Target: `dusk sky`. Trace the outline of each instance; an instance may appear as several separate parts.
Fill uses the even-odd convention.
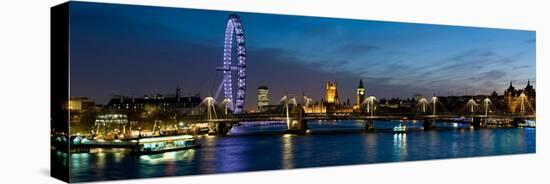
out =
[[[72,2],[70,9],[71,95],[90,97],[100,104],[104,104],[115,94],[138,97],[147,94],[173,94],[177,85],[181,87],[184,96],[200,92],[202,96],[214,95],[222,79],[222,74],[214,69],[222,65],[224,35],[227,18],[232,13],[239,14],[244,27],[248,67],[246,109],[255,109],[257,86],[265,85],[269,86],[271,103],[277,102],[285,92],[297,95],[304,93],[318,100],[322,99],[326,80],[337,82],[341,102],[349,99],[354,102],[355,89],[360,79],[364,81],[368,95],[374,95],[378,98],[389,97],[411,97],[415,92],[429,97],[435,93],[442,96],[455,95],[490,94],[494,89],[501,95],[512,80],[516,88],[524,88],[529,78],[535,87],[535,31],[496,29],[343,19],[201,10]]]

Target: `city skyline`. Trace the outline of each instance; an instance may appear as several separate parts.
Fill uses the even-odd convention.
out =
[[[507,88],[510,81],[514,81],[514,86],[521,88],[530,80],[536,88],[535,69],[535,31],[527,31],[371,21],[261,14],[238,13],[242,20],[247,42],[248,59],[246,109],[256,107],[256,88],[264,84],[270,88],[270,103],[276,102],[285,93],[300,95],[304,92],[318,101],[324,96],[324,82],[331,81],[338,83],[340,101],[355,100],[355,90],[360,79],[364,81],[367,95],[374,95],[378,97],[411,97],[416,92],[430,97],[433,93],[440,95],[460,95],[489,94],[495,89],[500,95]],[[71,81],[71,95],[89,97],[104,105],[113,94],[133,96],[161,93],[174,93],[175,85],[180,85],[184,95],[200,93],[204,96],[213,96],[223,76],[214,69],[222,65],[224,24],[227,20],[228,12],[185,9],[96,4],[90,3],[73,3],[75,11],[71,11],[71,44]]]
[[[536,153],[537,134],[536,39],[535,31],[468,27],[410,23],[190,9],[70,1],[51,8],[50,121],[50,164],[52,176],[66,182],[85,182],[120,179],[135,179],[168,176],[182,176],[367,164],[488,156]]]

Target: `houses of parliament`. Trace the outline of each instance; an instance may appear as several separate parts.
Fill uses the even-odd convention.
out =
[[[529,79],[526,86],[526,87],[522,89],[515,89],[513,86],[512,82],[510,82],[509,88],[504,91],[504,99],[506,106],[507,106],[506,111],[512,113],[525,112],[529,110],[529,108],[533,109],[535,105],[536,99],[536,92],[532,85],[531,85]]]

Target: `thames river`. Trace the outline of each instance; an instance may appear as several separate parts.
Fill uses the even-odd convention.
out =
[[[120,149],[94,149],[89,153],[77,153],[69,155],[71,177],[73,182],[116,179],[143,178],[165,176],[180,176],[202,174],[314,167],[421,160],[497,155],[531,153],[535,152],[535,142],[536,132],[534,128],[498,128],[472,129],[459,124],[437,123],[441,130],[419,131],[410,131],[405,134],[397,134],[390,131],[378,131],[374,133],[367,133],[363,131],[364,123],[359,121],[351,120],[349,121],[312,121],[308,122],[311,131],[305,135],[294,135],[282,133],[286,125],[281,123],[259,126],[242,126],[234,127],[228,136],[198,136],[202,147],[194,149],[150,155],[134,156],[128,150]],[[401,122],[394,121],[377,121],[374,126],[378,129],[389,129]],[[422,122],[404,122],[409,128],[418,128],[422,127]]]

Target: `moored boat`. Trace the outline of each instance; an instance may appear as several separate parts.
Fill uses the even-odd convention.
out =
[[[179,135],[177,136],[168,136],[158,137],[144,138],[138,139],[138,147],[136,151],[140,154],[152,154],[173,151],[188,149],[200,147],[200,145],[195,138],[191,135]]]
[[[536,121],[534,120],[525,120],[525,122],[519,123],[518,126],[520,127],[535,128],[536,126]]]
[[[393,130],[395,133],[405,133],[407,129],[408,128],[404,125],[400,124],[399,125],[394,127]]]

